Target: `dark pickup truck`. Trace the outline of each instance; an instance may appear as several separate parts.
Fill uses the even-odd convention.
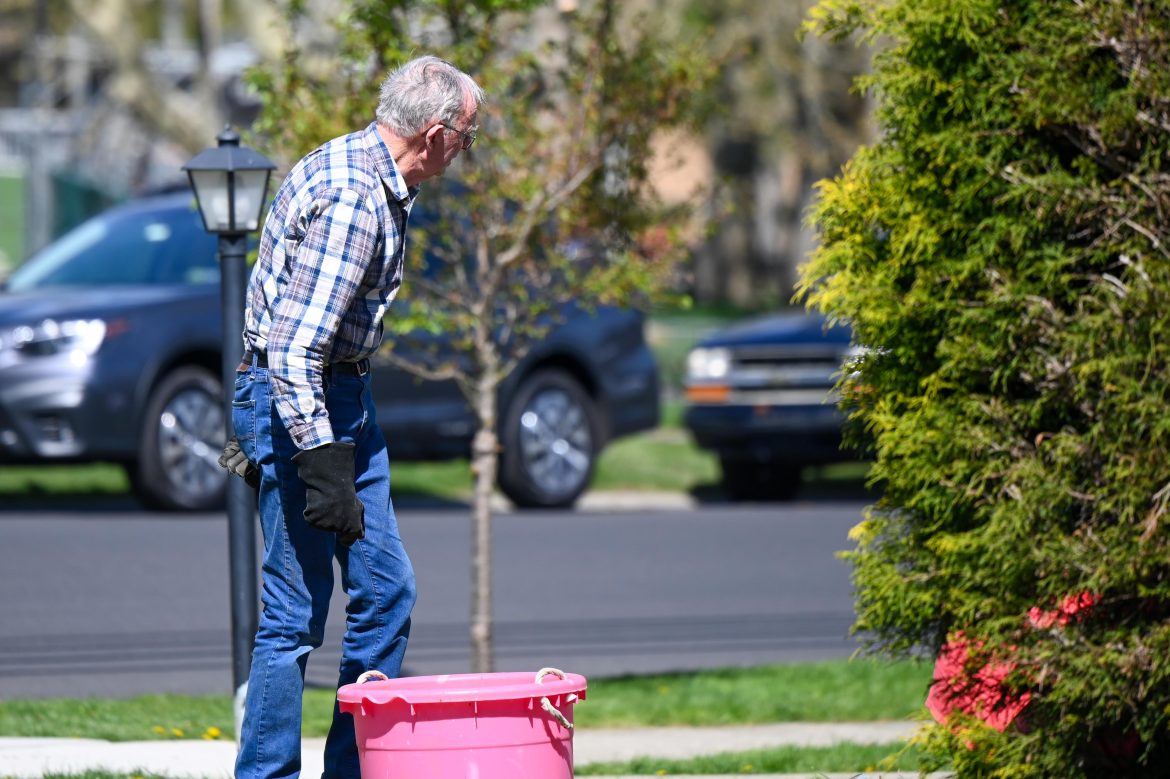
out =
[[[844,327],[829,327],[821,316],[800,311],[755,318],[714,332],[699,340],[689,354],[686,373],[684,422],[698,445],[719,455],[724,491],[734,499],[780,499],[790,497],[799,486],[804,467],[857,459],[859,455],[842,447],[842,430],[846,414],[838,407],[835,383],[852,350],[849,330]]]

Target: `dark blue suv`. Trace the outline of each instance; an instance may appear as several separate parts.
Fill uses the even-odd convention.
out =
[[[222,503],[226,477],[216,462],[223,443],[219,275],[215,239],[204,231],[189,192],[140,199],[93,218],[32,257],[6,280],[0,299],[0,463],[64,463],[111,461],[124,465],[136,494],[150,507],[207,510]],[[500,488],[517,506],[569,507],[589,484],[598,454],[609,440],[656,426],[659,418],[658,371],[643,336],[643,317],[636,312],[603,307],[594,314],[574,313],[533,350],[500,388]],[[475,419],[454,382],[422,382],[375,358],[373,383],[379,423],[387,436],[392,460],[467,458]]]
[[[791,312],[757,318],[722,329],[699,340],[689,354],[686,373],[684,423],[700,447],[714,451],[720,458],[724,491],[734,499],[789,498],[800,485],[802,470],[807,466],[857,459],[858,454],[842,447],[842,429],[846,415],[839,409],[834,385],[852,350],[850,330],[843,327],[829,327],[818,314]]]

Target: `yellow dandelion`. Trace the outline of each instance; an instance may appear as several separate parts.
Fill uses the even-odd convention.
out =
[[[222,732],[217,726],[209,726],[202,735],[202,738],[206,740],[214,740],[220,738]]]
[[[159,725],[152,726],[152,732],[158,735],[165,735],[169,732],[163,726]]]
[[[740,773],[749,773],[753,772],[754,768],[753,764],[745,764],[740,767]]]
[[[180,728],[172,727],[170,730],[171,735],[172,735],[176,738],[183,738],[185,735],[184,731]]]

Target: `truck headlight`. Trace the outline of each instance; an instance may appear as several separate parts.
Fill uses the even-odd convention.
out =
[[[705,348],[701,347],[693,349],[689,354],[687,361],[687,381],[707,381],[725,378],[729,374],[731,363],[731,352],[725,348]]]

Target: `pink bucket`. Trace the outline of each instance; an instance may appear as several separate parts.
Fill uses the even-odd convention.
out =
[[[390,680],[375,671],[363,675],[357,683],[341,687],[337,693],[341,710],[354,715],[362,779],[573,779],[572,735],[574,702],[585,697],[586,678],[548,668],[535,673],[496,673],[410,677]],[[362,681],[371,674],[381,677],[382,681]]]

